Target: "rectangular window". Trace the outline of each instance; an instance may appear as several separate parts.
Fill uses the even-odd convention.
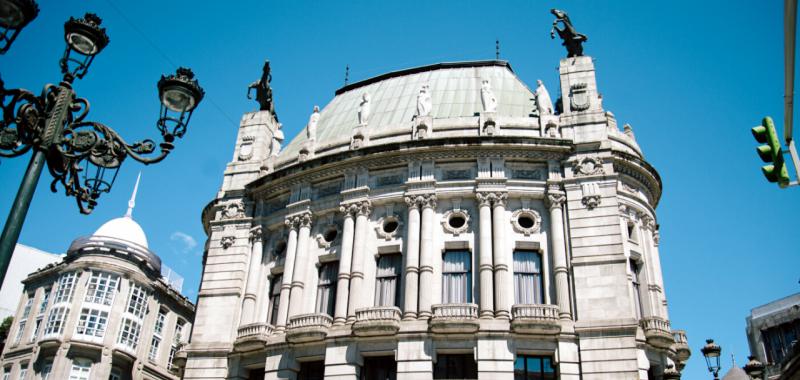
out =
[[[177,346],[174,344],[170,346],[170,350],[168,356],[167,365],[167,369],[169,370],[173,369],[173,360],[175,355],[177,351]]]
[[[473,354],[439,354],[437,357],[437,361],[434,365],[433,379],[477,379],[477,364],[475,361]]]
[[[631,222],[630,221],[627,225],[627,231],[628,239],[634,243],[638,243],[638,236],[636,232],[635,224]]]
[[[166,319],[166,310],[160,309],[155,323],[154,330],[154,334],[161,336],[162,334]]]
[[[277,322],[278,313],[280,302],[280,297],[282,281],[282,275],[278,275],[271,281],[270,297],[269,304],[270,302],[269,311],[269,323],[275,326]]]
[[[400,274],[401,274],[402,256],[398,254],[393,254],[389,255],[383,255],[379,258],[377,266],[375,296],[375,306],[399,306]]]
[[[30,342],[34,342],[38,337],[39,331],[40,331],[43,320],[43,316],[40,315],[35,321],[34,328],[33,332],[30,337]]]
[[[85,301],[102,305],[111,306],[118,285],[119,277],[116,275],[110,273],[93,271],[87,285]]]
[[[557,379],[557,373],[555,365],[553,364],[552,357],[546,356],[517,355],[514,366],[514,380],[530,380],[534,379],[539,380],[553,380]]]
[[[28,317],[30,313],[32,306],[34,298],[34,295],[30,294],[27,294],[27,299],[24,308],[22,316],[23,319]]]
[[[364,357],[364,363],[361,372],[360,380],[370,380],[374,379],[385,380],[397,380],[397,364],[393,356],[381,356],[379,357]]]
[[[41,380],[48,380],[52,371],[52,362],[48,362],[46,363],[45,363],[41,371]]]
[[[119,369],[113,368],[109,376],[109,380],[121,380],[121,373]]]
[[[50,289],[45,289],[43,293],[42,299],[40,305],[38,312],[40,314],[44,314],[48,305],[49,298],[50,294]]]
[[[329,263],[323,264],[319,271],[319,278],[316,302],[316,312],[327,314],[332,316],[334,312],[336,293],[336,281],[338,274],[338,262]]]
[[[118,343],[128,347],[132,350],[136,350],[141,329],[141,325],[140,323],[129,318],[125,318],[122,324],[118,341]]]
[[[324,361],[314,361],[312,362],[300,362],[300,370],[297,377],[297,380],[324,380],[324,370],[325,368]]]
[[[472,299],[472,286],[471,257],[470,253],[466,251],[446,251],[444,254],[442,290],[442,299],[443,303],[469,303]]]
[[[51,310],[46,326],[45,331],[46,336],[51,334],[60,335],[63,331],[64,326],[66,322],[66,318],[69,312],[69,308],[65,307],[58,307]]]
[[[520,304],[539,304],[543,303],[542,264],[541,256],[538,252],[525,250],[515,250],[513,254],[513,265],[515,297],[515,303]]]
[[[77,358],[73,360],[72,365],[70,372],[69,380],[90,380],[92,362],[90,360],[81,358]]]
[[[27,320],[21,320],[18,325],[18,329],[15,336],[14,343],[15,344],[19,344],[23,336],[26,325]]]
[[[127,308],[127,312],[132,314],[140,319],[144,317],[146,300],[147,295],[143,287],[137,284],[132,283],[131,286],[129,296],[129,300]]]
[[[186,322],[182,319],[179,318],[176,323],[175,331],[174,336],[174,341],[179,342],[181,342],[183,337],[183,329]]]
[[[25,378],[27,374],[27,368],[21,368],[19,373],[18,375],[18,379],[21,380],[25,380]],[[27,363],[25,364],[24,364],[21,366],[27,367]]]
[[[8,366],[10,367],[5,367],[3,371],[4,371],[2,379],[5,380],[9,380],[10,376],[10,373],[12,369],[12,367]]]
[[[58,282],[54,303],[69,302],[71,301],[72,294],[74,290],[74,286],[77,279],[77,272],[69,272],[61,275]]]
[[[103,337],[106,327],[108,319],[108,312],[95,309],[83,308],[78,321],[76,329],[76,334],[94,337]]]
[[[641,319],[643,316],[643,310],[640,291],[639,268],[638,264],[632,260],[629,260],[630,268],[632,279],[631,279],[633,290],[633,299],[636,315],[637,318]]]
[[[153,336],[151,341],[151,345],[149,350],[149,354],[148,356],[151,361],[155,361],[157,359],[158,353],[159,348],[161,340],[158,336]]]

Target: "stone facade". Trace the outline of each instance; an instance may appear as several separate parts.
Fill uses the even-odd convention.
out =
[[[76,239],[69,248],[63,261],[50,265],[27,276],[6,347],[0,360],[5,379],[33,380],[56,379],[170,380],[180,378],[179,368],[171,364],[174,355],[188,338],[194,313],[194,305],[166,282],[160,275],[161,260],[146,247],[119,236],[95,236]],[[119,218],[106,224],[114,223],[125,218]],[[124,223],[128,225],[136,222],[129,220]]]
[[[504,61],[441,64],[395,72],[345,86],[321,112],[312,141],[302,132],[276,156],[263,150],[242,160],[239,142],[218,195],[202,212],[208,236],[196,320],[190,343],[178,354],[186,361],[184,379],[411,379],[454,378],[513,379],[515,371],[537,373],[545,378],[574,379],[654,379],[672,364],[681,369],[690,354],[684,333],[671,330],[659,258],[659,234],[655,211],[661,192],[661,178],[645,160],[632,134],[619,131],[614,116],[603,109],[591,57],[575,57],[560,61],[561,114],[537,116],[533,95]],[[269,146],[278,124],[267,111],[245,114],[237,141],[250,137],[254,147]],[[481,83],[491,81],[492,110],[482,103]],[[367,92],[372,106],[368,121],[356,117]],[[431,105],[421,115],[416,93],[430,95]]]
[[[800,349],[796,342],[800,336],[800,292],[754,308],[746,319],[746,331],[751,355],[766,366],[764,379],[794,378],[798,372],[797,365]],[[783,372],[790,368],[794,371],[791,376]]]

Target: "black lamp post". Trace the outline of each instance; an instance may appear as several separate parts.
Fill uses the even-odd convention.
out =
[[[39,10],[38,6],[34,0],[0,0],[0,54],[7,52],[13,42],[24,27],[37,17]]]
[[[756,380],[763,379],[764,372],[765,368],[765,365],[759,361],[757,359],[755,356],[749,356],[748,358],[749,360],[743,368],[748,375],[751,379]]]
[[[161,161],[172,151],[174,140],[185,134],[191,115],[205,94],[190,69],[180,67],[174,75],[162,76],[157,85],[161,108],[156,126],[161,135],[160,152],[156,153],[156,143],[149,139],[128,144],[116,131],[101,123],[85,120],[90,108],[88,100],[78,97],[72,87],[73,80],[85,76],[93,60],[108,44],[109,40],[98,16],[88,13],[81,19],[70,18],[65,24],[64,33],[67,46],[60,65],[63,78],[59,86],[47,84],[39,96],[23,89],[5,89],[0,78],[0,105],[3,109],[0,124],[0,157],[17,157],[33,149],[33,154],[0,237],[0,284],[3,281],[45,161],[52,178],[51,189],[54,193],[59,182],[64,187],[67,195],[75,197],[81,213],[88,214],[93,210],[101,193],[110,191],[122,162],[129,156],[142,163],[149,164]],[[0,0],[2,6],[24,0]]]
[[[720,360],[721,348],[719,345],[715,344],[713,339],[707,339],[706,344],[701,350],[702,353],[706,360],[708,369],[713,375],[715,380],[719,380],[718,376],[720,368]]]

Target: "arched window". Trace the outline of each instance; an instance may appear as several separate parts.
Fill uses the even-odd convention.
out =
[[[542,262],[541,256],[538,252],[529,250],[515,250],[513,256],[513,261],[515,300],[515,304],[543,304]]]

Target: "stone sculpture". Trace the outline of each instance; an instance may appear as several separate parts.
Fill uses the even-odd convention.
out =
[[[371,111],[370,97],[369,94],[365,92],[362,96],[362,100],[359,106],[358,113],[358,121],[359,125],[367,125]]]
[[[540,118],[544,116],[548,116],[554,114],[552,102],[548,91],[541,80],[537,80],[537,87],[535,91],[535,96],[538,113]]]
[[[262,75],[260,79],[251,83],[248,87],[247,98],[252,100],[251,93],[254,88],[256,91],[256,100],[259,104],[261,111],[269,111],[275,115],[273,99],[272,94],[272,90],[270,84],[272,79],[269,59],[266,60],[262,70]]]
[[[277,122],[277,127],[273,134],[271,144],[270,151],[270,155],[273,157],[277,157],[281,149],[282,142],[284,141],[284,135],[281,129],[283,124]]]
[[[587,41],[588,37],[585,35],[577,32],[573,26],[567,13],[561,10],[555,9],[551,9],[550,13],[552,13],[557,19],[553,21],[553,25],[551,31],[551,39],[555,38],[556,31],[562,40],[562,45],[566,47],[568,53],[567,57],[575,57],[583,55],[583,50],[582,43]],[[563,26],[562,30],[558,28],[559,21]]]
[[[481,91],[481,99],[484,111],[485,112],[496,112],[497,105],[497,101],[491,89],[489,81],[484,79],[482,82]]]
[[[432,102],[430,93],[428,85],[423,85],[420,90],[417,99],[417,117],[422,117],[429,116],[432,108]]]
[[[309,119],[306,130],[307,138],[310,141],[315,140],[316,138],[317,125],[320,117],[319,112],[319,107],[315,105],[312,113]]]

